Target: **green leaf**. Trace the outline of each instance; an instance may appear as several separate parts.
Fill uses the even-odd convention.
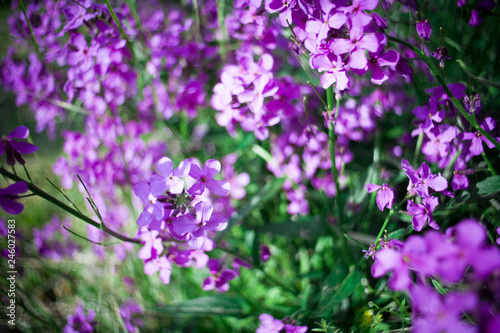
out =
[[[333,276],[329,277],[323,287],[323,296],[318,307],[311,315],[312,318],[322,317],[326,315],[330,315],[335,307],[341,303],[345,299],[349,297],[360,284],[361,279],[363,276],[360,272],[351,267],[350,272],[338,287],[334,281],[339,277]]]
[[[287,220],[285,221],[272,223],[257,227],[254,230],[259,233],[270,233],[276,236],[282,236],[294,239],[300,238],[307,239],[316,239],[328,233],[327,232],[324,221],[322,221],[320,216],[303,216],[294,221]]]
[[[278,178],[280,179],[275,179],[271,182],[267,183],[262,188],[255,196],[253,196],[249,203],[243,207],[230,217],[226,230],[230,229],[232,225],[240,221],[252,210],[276,196],[278,192],[282,187],[285,180],[284,178]]]
[[[388,237],[391,238],[396,239],[400,239],[405,236],[409,234],[413,231],[413,227],[411,224],[410,226],[396,230],[390,233],[389,233]]]
[[[478,194],[481,195],[488,195],[500,191],[500,176],[491,176],[493,177],[489,177],[482,181],[477,183],[476,186],[478,189]]]
[[[229,316],[242,317],[246,316],[241,300],[237,298],[221,295],[217,295],[213,296],[206,296],[189,300],[181,303],[169,305],[168,306],[156,307],[151,308],[152,311],[159,313],[171,315],[185,314],[190,315],[210,315]]]
[[[493,81],[484,79],[473,75],[468,71],[467,67],[464,62],[460,60],[456,60],[457,62],[462,68],[467,75],[473,79],[487,86],[490,86],[496,88],[500,88],[500,82]]]
[[[442,295],[448,294],[447,293],[443,287],[441,286],[439,282],[432,278],[431,279],[432,283],[435,289]]]

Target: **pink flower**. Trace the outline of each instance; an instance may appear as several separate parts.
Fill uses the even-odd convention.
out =
[[[373,192],[378,191],[376,199],[376,202],[380,210],[383,211],[386,206],[389,209],[391,209],[394,201],[394,193],[392,189],[388,187],[388,184],[384,183],[382,186],[374,184],[368,184],[365,186],[369,193]]]

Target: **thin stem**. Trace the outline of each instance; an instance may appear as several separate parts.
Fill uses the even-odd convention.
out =
[[[376,240],[374,244],[377,244],[382,236],[386,228],[391,217],[394,213],[398,212],[400,207],[403,203],[407,201],[407,200],[410,196],[407,195],[407,196],[396,205],[396,207],[392,208],[389,213],[384,222],[377,236]]]
[[[418,158],[420,153],[423,142],[423,133],[420,133],[417,140],[417,144],[416,147],[413,161],[413,165],[414,165],[418,162]]]
[[[34,44],[35,50],[40,60],[42,60],[42,57],[40,51],[39,46],[37,42],[35,37],[33,28],[29,19],[27,15],[26,8],[23,1],[22,0],[18,0],[18,2],[24,15],[25,19],[29,29],[33,44]]]
[[[336,193],[335,198],[335,202],[337,214],[338,221],[340,225],[343,225],[343,218],[341,202],[340,197],[340,193],[338,177],[339,177],[338,172],[336,165],[336,160],[335,147],[337,138],[335,132],[335,122],[333,119],[330,123],[329,130],[330,156],[332,165],[331,170],[335,185]],[[327,90],[327,95],[328,111],[331,115],[334,109],[333,102],[334,97],[333,92],[333,88],[329,87]],[[338,99],[336,100],[335,119],[336,119],[339,113],[340,100]]]
[[[0,173],[6,177],[17,182],[19,181],[23,181],[27,183],[29,190],[40,197],[50,202],[83,221],[95,227],[100,229],[104,232],[114,237],[123,241],[140,244],[140,240],[133,239],[125,235],[120,234],[115,231],[110,229],[106,226],[98,223],[89,217],[76,210],[60,201],[38,187],[32,183],[27,182],[26,180],[12,173],[1,167],[0,168]]]
[[[324,109],[328,109],[328,107],[324,100],[319,93],[313,84],[309,81],[306,82],[312,87],[312,88],[315,92],[324,106],[326,108]]]
[[[486,155],[484,151],[480,153],[488,166],[488,168],[490,172],[493,176],[496,176],[497,174],[494,169],[493,166]]]
[[[23,167],[28,178],[31,183],[33,182],[25,165],[24,163],[23,166]]]
[[[420,56],[422,60],[426,63],[431,71],[446,93],[453,104],[467,121],[478,131],[494,144],[496,148],[500,150],[500,143],[496,139],[477,124],[472,117],[464,108],[460,103],[454,96],[441,75],[433,63],[421,50],[410,43],[396,37],[388,35],[387,36],[388,39],[406,46],[411,49]]]
[[[109,11],[117,27],[119,28],[120,32],[125,40],[128,42],[126,43],[130,45],[128,46],[131,46],[131,42],[126,34],[126,33],[121,23],[116,14],[109,1],[110,0],[104,0]],[[131,55],[134,60],[135,56],[133,50],[131,50]]]

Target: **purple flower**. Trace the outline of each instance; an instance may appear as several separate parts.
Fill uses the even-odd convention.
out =
[[[466,175],[470,175],[474,173],[474,169],[466,169],[466,163],[463,159],[459,158],[456,162],[455,164],[455,168],[453,177],[451,182],[451,186],[454,191],[460,190],[464,190],[468,189],[469,185],[469,181]]]
[[[327,54],[322,54],[311,59],[312,67],[318,69],[319,72],[324,72],[320,79],[321,86],[325,89],[329,87],[334,83],[336,83],[336,87],[340,90],[344,90],[349,87],[349,82],[344,65],[340,56],[331,56],[337,58],[333,61]]]
[[[139,317],[144,311],[142,307],[137,304],[135,300],[130,299],[129,301],[121,306],[119,311],[122,318],[124,322],[125,327],[129,333],[139,333],[139,327],[143,327],[143,322]]]
[[[439,62],[440,69],[445,67],[444,61],[447,60],[451,59],[452,57],[448,55],[447,48],[444,46],[440,47],[438,47],[435,52],[431,53],[431,56],[435,57]]]
[[[188,160],[181,162],[179,166],[174,170],[172,161],[168,157],[164,157],[158,160],[156,165],[160,175],[156,174],[152,175],[151,180],[151,192],[155,195],[159,195],[163,194],[167,190],[174,194],[180,194],[184,189],[184,183],[181,177],[187,176],[190,165]]]
[[[140,234],[139,238],[141,242],[144,246],[139,250],[138,255],[139,258],[145,260],[158,257],[162,253],[164,248],[162,243],[162,239],[158,237],[159,232],[155,230],[151,231],[146,231]]]
[[[8,135],[3,137],[0,141],[0,155],[1,157],[5,151],[6,155],[7,165],[14,165],[16,160],[20,164],[25,164],[25,160],[22,158],[21,154],[30,154],[36,152],[38,149],[38,147],[32,144],[25,142],[19,142],[12,139],[26,139],[29,135],[29,129],[25,126],[20,126],[15,129]]]
[[[45,225],[41,230],[37,228],[33,228],[33,242],[40,256],[51,259],[59,263],[65,255],[70,258],[73,256],[74,252],[78,250],[78,246],[71,241],[69,232],[63,229],[62,225],[69,226],[70,219],[68,218],[61,222],[56,214],[54,215],[51,221]],[[65,241],[57,239],[58,234],[62,234]]]
[[[429,21],[426,19],[423,20],[418,22],[416,26],[417,34],[418,32],[419,37],[427,42],[429,41],[432,31]]]
[[[400,54],[396,51],[392,50],[382,53],[381,50],[375,53],[369,52],[369,60],[367,64],[367,70],[371,69],[372,73],[371,82],[375,84],[380,85],[387,80],[388,80],[389,76],[385,74],[381,67],[388,66],[393,70],[395,70],[400,58]],[[353,70],[358,74],[363,74],[364,70]]]
[[[433,215],[432,213],[435,208],[439,203],[438,198],[429,196],[422,199],[422,204],[416,204],[412,201],[408,199],[408,205],[407,210],[409,215],[413,216],[412,221],[413,226],[416,231],[421,231],[426,223],[432,228],[439,231],[439,227],[433,219]]]
[[[268,246],[264,244],[262,244],[259,246],[260,252],[260,260],[263,262],[267,262],[269,259],[271,255],[270,250]]]
[[[384,183],[382,186],[374,184],[368,184],[365,186],[369,193],[373,192],[378,191],[376,199],[376,202],[380,210],[383,211],[386,206],[389,209],[391,209],[394,201],[394,193],[392,189],[388,187],[388,184]]]
[[[219,292],[225,292],[229,290],[229,281],[233,280],[237,275],[236,271],[229,269],[222,269],[222,265],[218,259],[209,259],[208,265],[210,272],[213,276],[210,276],[205,279],[201,288],[206,291],[215,289]]]
[[[214,176],[219,173],[221,169],[221,165],[219,161],[212,159],[206,161],[202,170],[197,164],[191,164],[191,167],[189,171],[189,176],[198,181],[187,191],[191,194],[202,195],[206,188],[213,193],[221,196],[227,194],[229,191],[229,183],[223,180],[215,180]]]
[[[189,213],[181,216],[173,222],[173,228],[174,232],[182,236],[187,234],[188,245],[193,249],[198,250],[202,249],[206,241],[205,231],[221,231],[225,229],[227,225],[227,220],[221,215],[212,215],[213,211],[213,206],[209,202],[201,201],[195,205],[196,216],[194,217]]]
[[[457,292],[450,293],[446,295],[440,295],[432,289],[426,286],[416,284],[410,290],[410,295],[414,310],[412,315],[414,332],[419,333],[454,333],[459,332],[468,333],[476,332],[475,327],[461,320],[463,313],[468,310],[472,310],[476,307],[478,302],[477,297],[473,292],[465,292],[461,293]]]
[[[449,128],[436,135],[431,129],[425,132],[426,135],[429,140],[423,144],[422,149],[423,154],[430,156],[438,156],[442,158],[447,157],[449,152],[449,144],[456,136],[457,131],[455,127],[451,126]],[[440,126],[439,129],[443,128],[443,126]]]
[[[63,333],[90,333],[94,331],[94,327],[96,324],[95,317],[96,317],[94,309],[89,309],[88,314],[89,315],[85,315],[83,304],[79,304],[75,309],[73,314],[67,316],[67,325],[63,328]]]
[[[263,313],[259,317],[259,319],[261,323],[259,327],[257,328],[256,333],[279,333],[284,327],[285,326],[283,322],[277,319],[274,319],[274,317],[268,314]]]
[[[438,173],[438,175],[435,175],[430,172],[430,168],[425,161],[415,172],[406,160],[402,160],[402,166],[405,171],[411,182],[410,186],[419,196],[424,197],[429,196],[429,187],[437,192],[445,190],[448,186],[447,180]]]
[[[137,223],[140,227],[149,225],[154,219],[158,220],[162,220],[162,210],[161,203],[157,201],[157,197],[152,194],[150,186],[145,182],[140,182],[133,187],[134,192],[146,205],[143,211],[140,215]]]
[[[144,273],[147,275],[152,275],[160,270],[160,279],[162,283],[166,284],[170,284],[170,279],[172,267],[172,263],[168,260],[166,256],[156,257],[145,262],[144,267]]]
[[[472,155],[476,156],[481,154],[484,150],[483,145],[483,141],[490,149],[494,147],[494,144],[490,140],[486,138],[478,131],[475,132],[465,132],[460,134],[459,137],[462,140],[470,140],[471,144],[469,150]],[[496,123],[494,119],[488,116],[481,125],[482,129],[488,132],[490,132],[496,127]]]
[[[14,215],[20,214],[24,210],[24,205],[15,201],[19,198],[18,194],[24,193],[28,191],[28,185],[25,181],[21,181],[16,183],[9,185],[6,189],[0,188],[0,207],[8,213]]]

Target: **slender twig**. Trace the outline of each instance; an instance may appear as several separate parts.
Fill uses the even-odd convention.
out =
[[[27,182],[26,180],[12,173],[1,167],[0,168],[0,174],[8,178],[17,182],[19,181],[23,181],[27,183],[29,190],[40,197],[50,202],[83,221],[95,227],[100,229],[104,232],[118,239],[128,242],[140,244],[140,241],[121,234],[115,231],[110,229],[106,226],[96,222],[91,218],[85,215],[62,202],[38,187],[32,183]]]

